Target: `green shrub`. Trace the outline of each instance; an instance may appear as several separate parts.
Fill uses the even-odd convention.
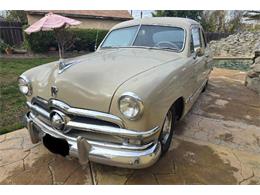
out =
[[[98,46],[108,32],[107,30],[86,29],[69,29],[74,35],[75,33],[75,39],[74,46],[69,49],[69,51],[77,50],[80,51],[84,50],[85,51],[94,51],[96,38],[98,31],[98,35],[97,46]],[[33,33],[30,35],[25,35],[25,38],[28,43],[29,48],[34,52],[36,53],[40,53],[47,52],[49,47],[56,47],[57,49],[57,43],[54,36],[54,32],[53,31],[49,31],[47,32],[41,32]]]
[[[54,46],[56,47],[57,45],[54,35],[52,31],[48,31],[44,32],[41,32],[33,33],[29,35],[26,34],[25,37],[26,40],[24,41],[28,41],[28,45],[30,49],[34,52],[38,53],[47,52],[49,47]]]

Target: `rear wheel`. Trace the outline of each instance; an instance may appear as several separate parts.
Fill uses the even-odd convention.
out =
[[[166,115],[164,122],[159,139],[160,142],[162,147],[162,155],[166,153],[168,151],[171,144],[172,139],[174,132],[174,127],[177,119],[176,110],[174,106],[172,110],[171,108]]]

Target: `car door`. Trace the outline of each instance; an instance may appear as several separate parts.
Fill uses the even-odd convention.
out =
[[[195,90],[194,95],[196,95],[196,93],[202,86],[205,81],[206,76],[205,67],[207,66],[205,54],[205,46],[204,41],[202,36],[202,32],[200,26],[193,26],[191,30],[192,41],[193,47],[191,44],[191,54],[193,57],[193,68],[194,88]],[[201,49],[202,52],[201,55],[197,55],[196,50],[199,50],[197,49]]]

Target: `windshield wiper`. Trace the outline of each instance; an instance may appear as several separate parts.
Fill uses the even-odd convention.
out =
[[[160,49],[169,50],[178,51],[178,49],[177,48],[167,47],[157,47]]]
[[[111,48],[115,48],[116,47],[108,46],[102,46],[101,48],[107,49]]]

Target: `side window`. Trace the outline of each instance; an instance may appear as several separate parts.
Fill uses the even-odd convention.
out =
[[[200,29],[198,28],[192,28],[192,39],[194,47],[194,49],[199,48],[197,47],[202,47],[202,43],[200,33]]]

